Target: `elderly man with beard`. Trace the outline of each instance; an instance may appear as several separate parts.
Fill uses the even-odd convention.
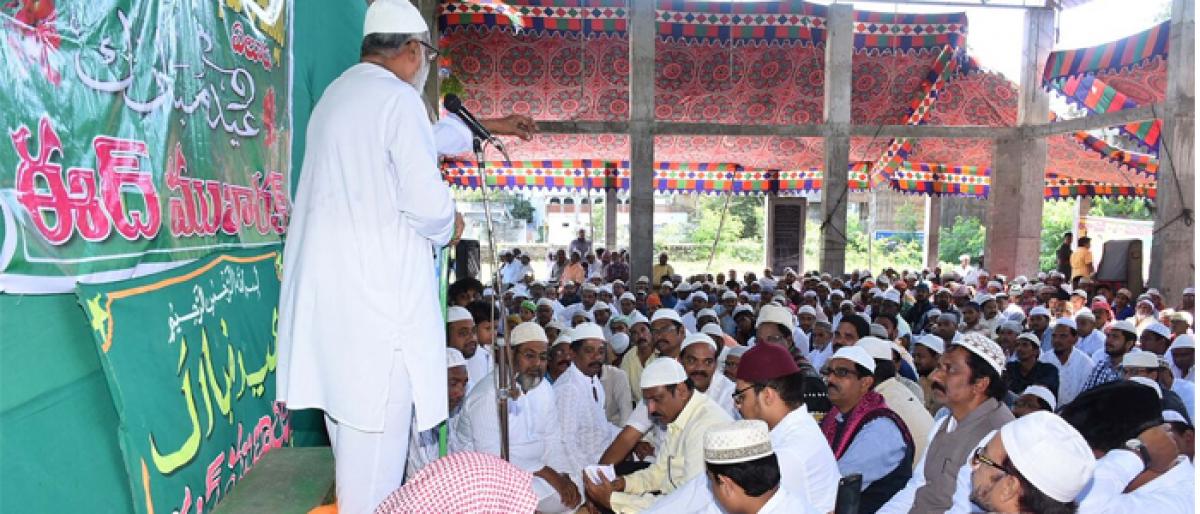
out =
[[[568,471],[575,471],[566,457],[568,453],[559,423],[554,389],[545,379],[544,363],[548,358],[547,342],[543,329],[535,323],[527,322],[514,327],[510,338],[513,364],[513,385],[508,403],[509,459],[512,464],[535,475],[532,488],[539,501],[537,512],[570,512],[581,504],[581,494],[577,477],[569,476]],[[498,430],[497,381],[495,370],[469,392],[464,402],[462,412],[454,427],[454,451],[473,451],[500,455],[500,435]]]
[[[808,359],[814,368],[820,370],[834,351],[831,343],[833,336],[832,325],[826,321],[816,321],[813,325],[810,341],[811,348],[808,357]]]
[[[1119,367],[1125,355],[1135,349],[1137,338],[1134,325],[1129,320],[1121,320],[1111,324],[1107,329],[1107,333],[1102,352],[1094,354],[1094,366],[1083,386],[1083,391],[1108,383],[1117,381],[1121,379]]]
[[[703,393],[719,405],[733,418],[737,419],[737,412],[733,402],[732,394],[734,390],[734,383],[722,374],[716,372],[717,346],[710,336],[700,333],[688,335],[682,343],[680,360],[683,365],[688,376],[697,390]]]
[[[722,408],[701,392],[695,390],[684,369],[676,359],[656,359],[646,369],[641,378],[642,393],[645,407],[654,421],[666,426],[665,435],[657,460],[648,467],[612,481],[602,477],[599,483],[588,480],[586,484],[587,497],[593,502],[617,513],[638,513],[648,508],[659,498],[656,494],[668,494],[695,477],[704,475],[703,435],[711,428],[732,421]]]
[[[415,423],[410,433],[409,451],[405,474],[406,480],[414,476],[427,465],[440,457],[440,449],[439,432],[445,431],[447,443],[454,438],[450,429],[455,424],[459,409],[467,392],[467,361],[457,349],[446,348],[449,419],[441,424],[428,430],[421,431],[416,428]]]
[[[580,470],[599,461],[600,456],[619,432],[619,428],[608,421],[605,409],[606,391],[599,377],[603,369],[607,350],[601,327],[593,323],[584,323],[575,328],[571,333],[570,351],[572,362],[567,369],[553,384],[556,400],[558,418],[547,422],[556,422],[560,425],[567,453],[565,457],[572,470]]]
[[[1049,412],[1034,412],[1007,424],[984,446],[976,450],[971,459],[972,501],[989,512],[1033,512],[1041,514],[1068,514],[1076,511],[1076,498],[1090,482],[1097,461],[1087,443],[1079,433],[1061,418]]]
[[[828,385],[829,397],[835,408],[821,421],[821,428],[833,451],[842,475],[858,474],[862,476],[862,493],[860,511],[873,513],[906,484],[912,473],[915,445],[904,421],[888,407],[883,396],[874,391],[876,361],[860,346],[842,348],[835,353],[824,371]]]
[[[914,469],[914,473],[906,487],[896,494],[879,512],[966,512],[970,510],[970,456],[983,438],[1015,418],[1003,402],[1006,390],[1001,378],[1005,357],[997,344],[977,334],[967,334],[957,343],[950,345],[932,376],[934,396],[946,405],[950,415],[937,419],[925,455]]]

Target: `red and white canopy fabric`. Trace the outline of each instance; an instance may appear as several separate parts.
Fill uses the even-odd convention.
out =
[[[482,117],[518,112],[543,121],[612,121],[629,119],[627,0],[522,0],[505,3],[480,0],[444,0],[440,8],[444,76],[460,90],[466,106]],[[826,7],[797,0],[773,2],[700,2],[657,0],[655,116],[657,120],[756,125],[821,123]],[[855,11],[851,121],[882,125],[931,123],[1005,126],[1016,122],[1016,87],[997,75],[979,73],[965,53],[966,14],[904,14]],[[799,194],[820,189],[824,149],[820,138],[696,136],[656,136],[656,191],[719,194]],[[991,143],[986,141],[893,139],[882,137],[854,137],[851,146],[851,188],[886,185],[906,193],[986,197],[990,183]],[[627,188],[629,140],[624,134],[542,135],[530,141],[505,142],[514,161],[488,163],[488,185],[507,188],[545,188],[561,190]],[[1121,184],[1130,170],[1121,168],[1119,155],[1108,159],[1071,137],[1051,140],[1051,166],[1047,168],[1048,197],[1114,194],[1111,188],[1050,190],[1050,180],[1070,179],[1088,184]],[[460,187],[479,187],[474,162],[448,159],[443,166],[448,180]],[[1143,176],[1131,186],[1153,186],[1152,177]],[[1137,194],[1145,191],[1132,189],[1115,194]]]

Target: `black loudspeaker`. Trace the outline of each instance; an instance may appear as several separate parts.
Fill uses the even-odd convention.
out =
[[[459,241],[455,247],[454,262],[454,268],[457,281],[469,277],[478,278],[480,271],[480,244],[478,240],[464,240]]]

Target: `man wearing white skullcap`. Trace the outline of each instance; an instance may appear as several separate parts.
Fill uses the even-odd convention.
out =
[[[453,348],[446,348],[446,362],[448,381],[449,419],[436,427],[428,430],[420,431],[414,427],[410,432],[409,451],[405,474],[406,479],[409,479],[430,463],[447,453],[448,444],[451,438],[450,429],[454,424],[467,391],[467,361],[459,351]]]
[[[437,287],[432,250],[456,241],[464,226],[449,189],[438,170],[438,154],[458,154],[470,148],[471,132],[453,116],[431,126],[422,93],[437,53],[422,14],[406,0],[377,0],[366,9],[360,60],[327,87],[311,114],[308,145],[298,181],[285,249],[279,313],[279,356],[276,397],[290,409],[319,408],[325,411],[333,442],[338,481],[337,499],[343,513],[366,512],[399,486],[404,472],[411,417],[416,416],[418,429],[429,429],[447,418],[445,393],[440,387],[418,390],[415,385],[445,382],[443,321],[437,301]],[[483,121],[495,133],[530,137],[536,128],[528,116]],[[339,248],[356,258],[351,272],[330,248]]]
[[[916,339],[912,352],[915,368],[919,376],[919,382],[924,395],[923,405],[931,415],[937,412],[943,405],[935,399],[931,388],[932,382],[930,376],[937,366],[938,361],[945,350],[945,342],[939,337],[933,334],[924,334]]]
[[[1024,390],[1017,398],[1013,404],[1012,410],[1015,417],[1019,418],[1036,411],[1043,411],[1054,412],[1057,402],[1054,393],[1050,391],[1047,387],[1039,385],[1031,385]]]
[[[1130,320],[1119,320],[1109,324],[1104,345],[1101,350],[1093,354],[1094,367],[1092,371],[1084,385],[1084,390],[1121,379],[1120,373],[1118,369],[1124,356],[1132,351],[1140,351],[1135,348],[1137,341],[1136,329]]]
[[[569,351],[572,361],[566,371],[555,380],[553,385],[558,417],[546,422],[556,422],[560,425],[567,453],[565,457],[569,464],[569,470],[580,470],[599,461],[600,456],[616,436],[620,429],[608,421],[605,411],[606,392],[599,376],[602,371],[607,354],[606,342],[600,327],[593,323],[583,323],[572,330]]]
[[[621,362],[620,367],[625,372],[629,379],[633,402],[640,402],[640,377],[645,365],[655,358],[656,353],[650,328],[650,322],[639,312],[635,312],[629,323],[629,331],[631,346],[634,351],[627,353]]]
[[[935,396],[946,405],[949,415],[936,419],[927,449],[905,488],[896,494],[879,512],[887,513],[906,512],[967,512],[970,508],[970,454],[987,434],[1015,418],[1004,402],[1006,388],[1001,378],[1005,363],[1004,353],[996,343],[978,334],[967,334],[949,346],[931,377]]]
[[[509,459],[512,464],[534,474],[533,491],[538,496],[538,512],[570,512],[581,504],[579,477],[567,473],[580,471],[571,467],[560,423],[553,422],[558,419],[555,395],[552,385],[545,379],[545,364],[548,358],[548,342],[542,328],[534,322],[525,322],[514,327],[510,336],[513,380],[508,403]],[[499,455],[501,446],[498,427],[496,369],[467,394],[462,412],[454,425],[452,451],[472,451]]]
[[[1075,500],[1091,479],[1096,462],[1091,449],[1081,435],[1060,417],[1048,412],[1034,412],[1001,427],[998,437],[994,437],[972,456],[972,500],[989,512],[1072,512],[1076,506]]]
[[[717,371],[717,353],[718,347],[711,337],[703,333],[695,333],[686,337],[681,347],[680,360],[697,390],[704,393],[724,409],[733,418],[737,419],[737,412],[733,401],[734,383]]]
[[[728,513],[787,514],[806,514],[818,512],[813,506],[787,490],[781,483],[780,465],[772,447],[767,424],[760,420],[745,420],[715,427],[705,435],[704,448],[708,483],[718,504]]]
[[[641,376],[642,392],[650,417],[667,426],[665,441],[656,450],[657,459],[648,467],[612,481],[602,479],[598,484],[587,479],[586,488],[588,498],[599,505],[619,513],[639,512],[649,507],[659,497],[651,491],[668,494],[704,471],[703,436],[712,427],[732,420],[722,408],[701,392],[696,391],[690,382],[682,365],[676,359],[660,358],[648,365]]]
[[[1052,351],[1042,353],[1040,360],[1054,365],[1058,370],[1059,385],[1057,392],[1058,403],[1068,404],[1080,393],[1092,370],[1094,363],[1088,355],[1076,347],[1077,337],[1077,330],[1075,320],[1071,318],[1059,318],[1052,328]]]
[[[1087,308],[1082,308],[1075,312],[1075,320],[1077,328],[1078,337],[1077,348],[1089,357],[1102,350],[1106,339],[1106,335],[1102,331],[1098,330],[1096,317],[1092,310]]]

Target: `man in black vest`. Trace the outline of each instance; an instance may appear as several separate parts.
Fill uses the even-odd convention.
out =
[[[873,391],[876,362],[862,347],[854,346],[840,349],[832,356],[824,371],[828,385],[828,395],[835,408],[822,420],[821,427],[835,455],[840,473],[844,476],[857,473],[862,475],[862,492],[860,512],[875,512],[898,491],[905,486],[912,474],[912,465],[915,448],[912,438],[903,420],[887,406],[883,396]]]

